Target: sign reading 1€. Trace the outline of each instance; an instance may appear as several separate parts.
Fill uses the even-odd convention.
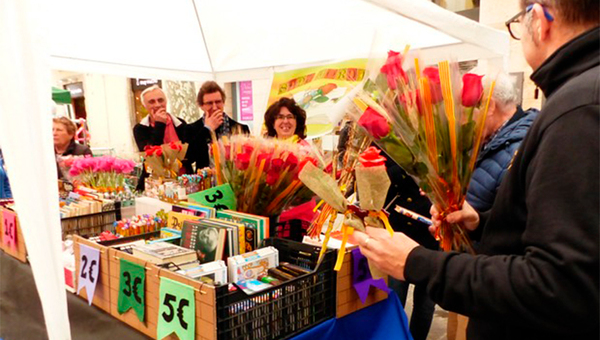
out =
[[[217,210],[236,210],[236,200],[235,195],[230,185],[227,183],[202,191],[188,195],[188,200],[199,203],[205,206],[213,207]]]

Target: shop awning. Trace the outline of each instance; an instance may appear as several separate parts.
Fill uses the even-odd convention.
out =
[[[55,103],[60,104],[70,104],[71,102],[71,95],[69,91],[67,90],[60,89],[55,87],[52,87],[52,99]]]

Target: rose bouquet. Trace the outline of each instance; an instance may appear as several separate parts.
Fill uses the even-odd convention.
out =
[[[109,156],[104,156],[100,157],[88,157],[72,159],[69,175],[84,185],[102,192],[120,192],[124,190],[125,184],[125,179],[126,175],[132,172],[135,167],[135,162],[128,160],[124,160]]]
[[[166,178],[175,179],[179,176],[179,171],[182,166],[181,160],[185,157],[188,148],[188,144],[183,144],[178,141],[158,146],[146,146],[144,150],[146,159],[145,160],[145,165],[152,170],[152,176],[164,179]]]
[[[353,109],[354,117],[382,149],[413,178],[441,213],[442,217],[461,208],[474,167],[481,141],[490,95],[493,90],[493,81],[485,97],[481,76],[469,73],[460,77],[456,63],[443,62],[420,70],[418,59],[414,58],[414,67],[404,70],[404,56],[399,53],[390,51],[386,62],[374,79],[367,79],[355,96]],[[442,248],[447,251],[452,249],[472,251],[470,240],[461,226],[443,223],[436,236],[440,241]]]
[[[276,216],[288,205],[297,205],[307,201],[314,196],[310,190],[306,188],[298,178],[299,171],[309,162],[315,165],[319,163],[313,152],[300,144],[268,138],[255,138],[239,135],[230,138],[226,138],[213,142],[211,150],[218,185],[226,183],[230,184],[236,197],[238,211],[265,216]]]

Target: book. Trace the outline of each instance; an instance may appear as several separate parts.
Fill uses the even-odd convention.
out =
[[[203,263],[211,262],[217,260],[223,260],[228,254],[225,250],[227,241],[229,240],[229,237],[227,229],[214,227],[215,226],[204,223],[204,219],[197,221],[185,221],[183,226],[180,246],[187,248],[197,250],[199,261]]]
[[[159,243],[145,244],[139,244],[132,247],[132,255],[139,258],[155,264],[163,264],[171,262],[176,264],[194,261],[197,259],[196,251],[165,242],[157,242]]]
[[[230,210],[221,210],[217,212],[217,218],[225,220],[244,224],[245,228],[245,233],[244,238],[246,243],[245,248],[246,252],[258,249],[265,237],[268,237],[269,219],[266,217],[245,213],[238,212]]]
[[[182,201],[177,204],[178,205],[173,206],[173,211],[186,210],[190,212],[199,213],[203,214],[202,217],[209,218],[214,218],[216,215],[216,209],[210,207],[204,206],[198,203],[193,203]]]
[[[215,285],[219,285],[227,283],[227,268],[224,261],[220,260],[201,264],[198,261],[185,264],[179,266],[180,269],[175,271],[178,273],[203,282]]]
[[[169,228],[177,230],[181,230],[183,226],[183,222],[187,220],[197,220],[203,218],[190,213],[189,213],[170,211],[167,213],[168,217],[168,221],[167,225]]]
[[[269,247],[261,248],[254,251],[228,258],[227,265],[231,282],[237,282],[247,280],[257,279],[260,274],[267,272],[269,268],[273,268],[279,266],[279,257],[278,250],[270,245]]]

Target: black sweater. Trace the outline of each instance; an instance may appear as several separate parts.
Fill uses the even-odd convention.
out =
[[[470,316],[467,334],[469,339],[599,339],[599,203],[600,108],[599,103],[600,81],[599,57],[600,53],[599,29],[595,28],[567,43],[546,60],[532,75],[532,80],[544,91],[548,101],[526,136],[503,183],[490,212],[481,216],[480,228],[484,228],[480,245],[481,255],[433,252],[422,247],[415,248],[407,259],[405,276],[409,282],[427,284],[432,299],[444,308]]]

